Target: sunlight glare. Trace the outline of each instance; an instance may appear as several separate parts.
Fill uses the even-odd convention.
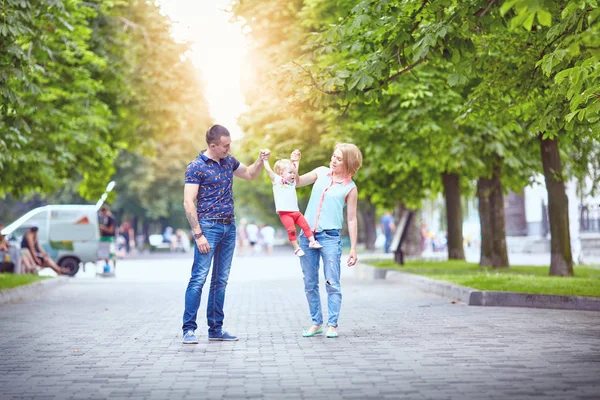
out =
[[[173,35],[177,41],[189,41],[193,42],[190,58],[194,64],[201,72],[206,85],[206,96],[209,103],[211,115],[215,122],[228,128],[234,140],[240,139],[243,135],[237,123],[237,118],[245,109],[244,97],[241,93],[241,70],[246,52],[246,42],[240,26],[230,22],[230,14],[225,11],[230,1],[226,0],[158,0],[159,4],[163,13],[169,16],[173,22]]]

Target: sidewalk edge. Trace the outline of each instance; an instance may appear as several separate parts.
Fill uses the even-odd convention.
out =
[[[355,276],[360,279],[386,279],[392,281],[411,285],[425,292],[431,293],[472,306],[511,307],[520,307],[594,311],[600,311],[600,298],[579,296],[556,295],[510,292],[483,291],[446,282],[410,273],[374,267],[367,264],[360,264],[355,272]]]
[[[57,286],[70,282],[70,278],[62,276],[43,280],[20,286],[13,288],[2,290],[0,290],[0,305],[19,302],[30,298],[34,298],[44,292]]]

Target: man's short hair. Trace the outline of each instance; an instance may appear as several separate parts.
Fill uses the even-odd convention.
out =
[[[103,205],[100,210],[103,211],[109,211],[109,210],[108,206]]]
[[[211,126],[208,130],[206,134],[206,141],[208,145],[213,144],[218,144],[220,143],[220,139],[223,135],[224,136],[230,137],[230,132],[223,126],[216,124]]]

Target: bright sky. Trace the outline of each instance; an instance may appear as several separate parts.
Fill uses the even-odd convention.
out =
[[[234,140],[241,138],[242,134],[236,120],[239,115],[245,109],[244,99],[241,93],[241,69],[246,51],[245,39],[239,25],[230,23],[230,14],[224,11],[231,0],[157,0],[164,14],[168,15],[174,23],[173,34],[176,40],[185,40],[193,42],[191,58],[195,66],[202,71],[203,78],[207,85],[207,99],[210,105],[210,112],[215,122],[228,128]]]

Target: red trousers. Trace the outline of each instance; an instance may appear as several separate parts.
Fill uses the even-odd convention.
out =
[[[302,213],[298,211],[292,212],[282,211],[277,213],[278,214],[283,225],[288,233],[288,237],[290,241],[296,241],[296,229],[295,225],[299,225],[304,232],[308,239],[314,235]]]

